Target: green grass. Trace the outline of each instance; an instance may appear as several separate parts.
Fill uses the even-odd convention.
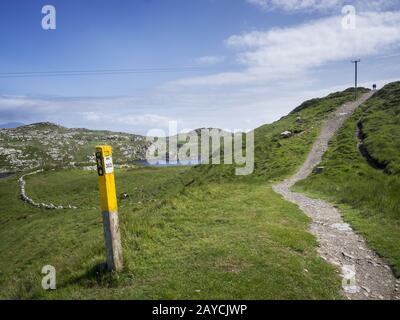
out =
[[[7,204],[7,209],[1,213],[0,236],[0,271],[1,298],[74,299],[108,298],[151,299],[230,299],[339,299],[339,281],[333,269],[317,256],[315,238],[307,232],[309,220],[293,205],[284,201],[267,186],[259,183],[233,183],[183,188],[182,178],[185,168],[146,169],[122,170],[117,172],[117,192],[129,192],[130,198],[120,202],[120,211],[125,267],[121,274],[106,274],[96,271],[96,266],[104,261],[104,250],[101,215],[98,207],[97,182],[96,172],[76,171],[49,172],[30,177],[27,183],[28,190],[35,199],[42,201],[63,202],[66,197],[79,203],[80,209],[63,211],[47,211],[29,207],[18,200],[16,176],[0,180],[0,201]],[[47,263],[57,268],[57,291],[46,292],[40,288],[41,279],[40,270]],[[78,196],[75,187],[80,186]]]
[[[385,87],[375,94],[373,98],[365,104],[361,118],[363,126],[363,131],[366,136],[365,141],[365,145],[372,157],[381,163],[387,166],[385,171],[390,174],[395,174],[400,175],[400,86],[400,82],[395,82],[385,86]]]
[[[394,136],[400,132],[399,127],[394,128],[393,124],[394,120],[392,116],[387,117],[385,107],[389,103],[381,100],[383,94],[380,92],[357,111],[333,139],[321,165],[325,167],[323,174],[314,174],[296,185],[295,190],[307,193],[315,197],[322,197],[340,205],[346,219],[357,231],[365,236],[370,246],[386,259],[393,267],[396,275],[400,277],[400,176],[395,174],[391,175],[371,167],[358,151],[357,146],[356,129],[357,123],[360,118],[366,121],[367,147],[377,158],[390,160],[393,170],[397,165],[399,152],[397,146],[398,140],[392,141],[390,135],[384,138],[385,143],[380,143],[386,133],[390,131]],[[392,106],[392,112],[396,112],[399,106],[398,104]],[[388,89],[393,89],[393,84],[385,88],[383,92]],[[378,145],[382,145],[382,152],[378,152]],[[380,130],[374,130],[378,125]],[[395,84],[398,88],[400,83]]]
[[[73,170],[50,171],[27,178],[27,192],[37,202],[77,205],[79,210],[44,211],[24,204],[18,199],[17,176],[0,180],[0,202],[5,209],[0,212],[0,253],[3,258],[0,262],[0,298],[45,299],[90,299],[94,298],[171,299],[340,299],[340,281],[337,270],[320,258],[316,250],[316,239],[308,231],[309,219],[294,205],[285,201],[271,190],[270,182],[282,179],[295,171],[304,160],[320,130],[323,120],[344,102],[352,99],[352,89],[306,102],[290,114],[275,123],[258,128],[255,132],[255,173],[248,177],[237,177],[233,175],[234,166],[198,166],[194,168],[143,168],[117,171],[117,194],[128,192],[129,199],[119,200],[119,208],[125,264],[124,272],[117,274],[102,273],[97,268],[105,259],[96,172]],[[41,268],[48,263],[57,268],[57,290],[48,293],[41,289]],[[288,139],[280,139],[280,132],[291,130],[296,134]],[[301,123],[295,120],[301,116]]]
[[[241,177],[235,176],[234,167],[230,165],[205,165],[197,167],[197,180],[202,181],[238,181],[259,179],[263,181],[275,181],[287,177],[295,172],[305,160],[313,144],[321,129],[323,121],[326,120],[330,113],[337,109],[345,102],[353,100],[354,96],[354,89],[348,89],[344,91],[331,94],[323,98],[313,99],[305,102],[288,115],[273,123],[262,126],[256,129],[254,133],[255,139],[255,167],[254,172],[251,176],[245,177]],[[295,134],[289,139],[282,139],[280,134],[285,131],[291,131]],[[367,89],[359,88],[359,96],[368,91]],[[296,121],[299,116],[302,121]]]

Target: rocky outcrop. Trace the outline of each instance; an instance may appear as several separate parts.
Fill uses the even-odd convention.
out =
[[[316,174],[320,174],[324,172],[325,168],[326,167],[321,166],[317,166],[319,167],[315,167],[313,170],[313,173]]]
[[[87,149],[88,144],[93,145],[111,144],[115,152],[118,156],[117,161],[121,164],[139,160],[145,159],[146,151],[149,145],[145,137],[127,133],[118,133],[106,131],[98,131],[82,129],[71,129],[48,123],[39,123],[11,129],[0,129],[0,157],[2,161],[2,168],[12,171],[25,171],[27,172],[39,167],[49,167],[66,168],[87,166],[94,165],[96,162],[94,154],[95,150]]]
[[[292,132],[290,131],[285,131],[280,134],[281,138],[287,139],[288,138],[292,136]]]

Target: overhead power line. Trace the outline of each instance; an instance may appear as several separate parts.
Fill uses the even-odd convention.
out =
[[[66,70],[44,71],[35,71],[13,72],[0,72],[0,78],[15,78],[38,77],[52,77],[75,76],[86,76],[109,75],[118,75],[141,74],[163,73],[186,72],[192,71],[196,72],[215,71],[227,68],[223,67],[185,66],[181,66],[179,67],[153,67],[145,68],[123,69],[109,69],[87,70]]]

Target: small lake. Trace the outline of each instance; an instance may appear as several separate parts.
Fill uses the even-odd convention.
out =
[[[2,172],[4,173],[0,173],[0,179],[8,177],[14,174],[15,173],[9,172]]]

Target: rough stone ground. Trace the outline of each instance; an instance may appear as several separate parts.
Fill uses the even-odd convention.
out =
[[[343,280],[343,293],[348,299],[361,300],[371,299],[376,300],[382,299],[389,300],[395,299],[400,301],[400,281],[395,278],[389,266],[374,252],[368,248],[363,238],[354,232],[350,226],[343,221],[340,211],[328,202],[322,200],[309,198],[304,195],[290,191],[290,187],[300,180],[305,179],[320,162],[328,147],[328,142],[354,111],[359,106],[372,96],[374,92],[369,92],[353,103],[349,102],[340,107],[337,111],[333,112],[326,122],[306,161],[296,174],[287,180],[273,186],[273,189],[287,200],[296,204],[313,220],[310,229],[319,241],[319,253],[327,261],[341,268]]]

